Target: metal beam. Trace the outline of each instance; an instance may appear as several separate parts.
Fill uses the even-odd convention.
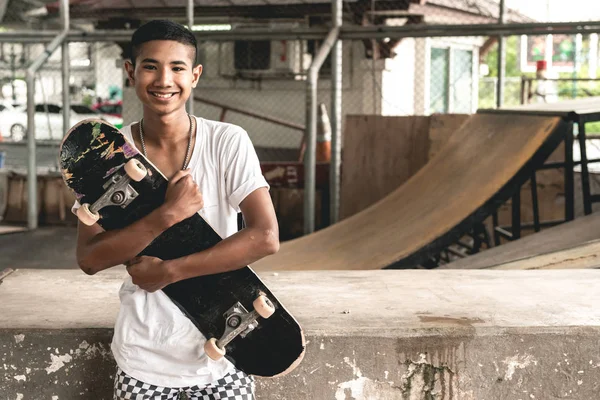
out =
[[[37,174],[36,151],[35,128],[35,76],[37,72],[53,53],[65,40],[67,36],[69,27],[69,0],[61,0],[60,3],[63,29],[50,43],[42,54],[35,59],[26,71],[27,95],[27,136],[28,158],[27,183],[28,197],[28,228],[32,230],[37,228],[38,224],[37,191]]]
[[[4,17],[6,13],[8,2],[10,0],[0,0],[0,22],[3,21]]]
[[[394,26],[375,26],[343,28],[339,37],[343,39],[393,38],[414,37],[442,37],[465,36],[496,36],[561,34],[591,33],[600,31],[600,21],[590,21],[592,22],[560,23],[537,23],[515,24],[489,24],[467,25],[416,25]]]
[[[189,30],[191,31],[194,24],[194,0],[188,0],[186,8],[187,14],[187,25]],[[193,94],[194,88],[192,88],[192,94],[189,98],[187,104],[187,110],[189,114],[194,114],[194,98]],[[194,61],[194,65],[192,67],[196,66]]]
[[[62,44],[61,65],[62,85],[63,91],[62,96],[63,100],[63,104],[62,108],[63,112],[63,135],[70,127],[70,116],[71,112],[70,89],[69,78],[71,73],[70,66],[70,59],[69,42],[65,40]],[[69,8],[61,8],[61,19],[63,22],[63,30],[68,32],[70,28],[70,23]]]
[[[309,234],[315,231],[315,205],[316,183],[316,154],[317,132],[317,92],[318,78],[320,69],[337,40],[339,35],[340,26],[335,25],[330,31],[314,58],[308,71],[307,77],[306,108],[306,149],[304,163],[305,180],[304,191],[304,234]],[[332,0],[332,6],[341,7],[341,0]]]
[[[331,4],[326,2],[318,3],[272,4],[261,5],[199,6],[194,7],[196,15],[213,21],[217,18],[229,19],[234,18],[261,19],[303,19],[309,16],[327,16],[331,14]],[[133,8],[113,8],[95,9],[86,4],[81,6],[73,5],[71,12],[72,19],[105,19],[115,18],[122,19],[125,15],[130,19],[136,19],[141,20],[159,18],[177,19],[186,20],[186,7],[155,7]],[[408,10],[409,5],[408,1],[388,0],[379,0],[375,2],[367,1],[348,2],[345,6],[347,12],[358,14],[374,11]]]
[[[505,24],[453,25],[417,25],[395,26],[345,26],[341,28],[339,38],[345,40],[380,39],[386,38],[395,39],[410,37],[445,37],[468,36],[498,36],[564,34],[580,34],[600,33],[600,21],[590,21],[588,22],[549,23]],[[195,34],[200,41],[265,40],[324,39],[330,31],[326,28],[307,28],[277,29],[259,28],[255,29],[245,28],[228,31],[206,31]],[[99,30],[91,32],[69,32],[67,39],[73,42],[127,42],[131,40],[132,30]],[[34,31],[15,31],[11,32],[0,32],[0,42],[14,42],[29,43],[50,42],[60,31],[38,32]]]
[[[498,36],[498,62],[497,66],[498,70],[497,83],[497,95],[496,104],[499,109],[503,106],[504,98],[505,73],[506,59],[506,40],[505,36]],[[506,13],[505,0],[500,0],[499,9],[499,24],[503,25],[505,23]]]
[[[342,48],[342,41],[338,39],[333,47],[331,59],[332,63],[331,94],[331,129],[332,133],[331,144],[330,177],[330,223],[333,224],[339,221],[340,190],[341,172],[342,127],[342,77],[343,73],[342,68],[343,59]],[[341,4],[336,1],[333,7],[333,22],[335,27],[342,27],[343,24]]]

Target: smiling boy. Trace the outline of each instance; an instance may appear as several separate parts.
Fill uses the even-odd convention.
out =
[[[178,399],[184,392],[189,399],[254,399],[254,380],[237,369],[227,360],[213,361],[204,354],[203,346],[206,339],[160,289],[170,284],[187,278],[223,272],[240,268],[277,251],[279,247],[277,223],[267,184],[261,173],[259,162],[247,133],[238,126],[188,115],[184,107],[202,73],[202,66],[196,63],[197,44],[194,35],[184,27],[171,21],[157,20],[143,25],[132,35],[131,58],[125,65],[129,80],[143,106],[143,119],[123,128],[121,132],[170,180],[164,204],[144,218],[121,230],[105,231],[97,224],[89,227],[80,223],[78,228],[77,259],[82,270],[91,275],[116,265],[126,264],[129,275],[120,289],[121,304],[116,323],[111,348],[118,367],[115,379],[115,399]],[[208,250],[179,259],[164,261],[157,258],[136,256],[165,230],[198,211],[224,240]],[[237,215],[241,210],[247,227],[237,232]]]

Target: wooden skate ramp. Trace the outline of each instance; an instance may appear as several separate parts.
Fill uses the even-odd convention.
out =
[[[438,267],[442,269],[483,269],[508,268],[508,264],[511,264],[510,269],[518,268],[519,261],[526,260],[541,256],[558,253],[568,250],[569,255],[575,254],[576,247],[583,246],[582,250],[589,248],[588,243],[600,238],[600,212],[566,223],[557,226],[503,245],[493,248],[454,262]],[[522,263],[522,269],[532,269],[536,264],[529,261]]]
[[[514,191],[529,178],[532,167],[541,165],[562,139],[567,124],[558,117],[526,115],[499,115],[480,113],[473,116],[453,134],[445,147],[426,165],[408,181],[385,198],[359,213],[323,230],[283,244],[279,252],[252,265],[257,271],[276,270],[325,270],[346,269],[351,270],[392,268],[413,268],[458,239],[476,222],[483,220],[500,204],[509,198]]]

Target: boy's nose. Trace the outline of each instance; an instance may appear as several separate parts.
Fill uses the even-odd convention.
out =
[[[156,85],[163,86],[170,86],[172,83],[172,74],[170,70],[162,70],[157,76],[155,82]]]

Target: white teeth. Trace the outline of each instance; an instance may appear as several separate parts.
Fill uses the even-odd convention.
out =
[[[175,93],[165,94],[153,93],[152,92],[153,96],[160,98],[169,98],[173,96],[174,94]]]

